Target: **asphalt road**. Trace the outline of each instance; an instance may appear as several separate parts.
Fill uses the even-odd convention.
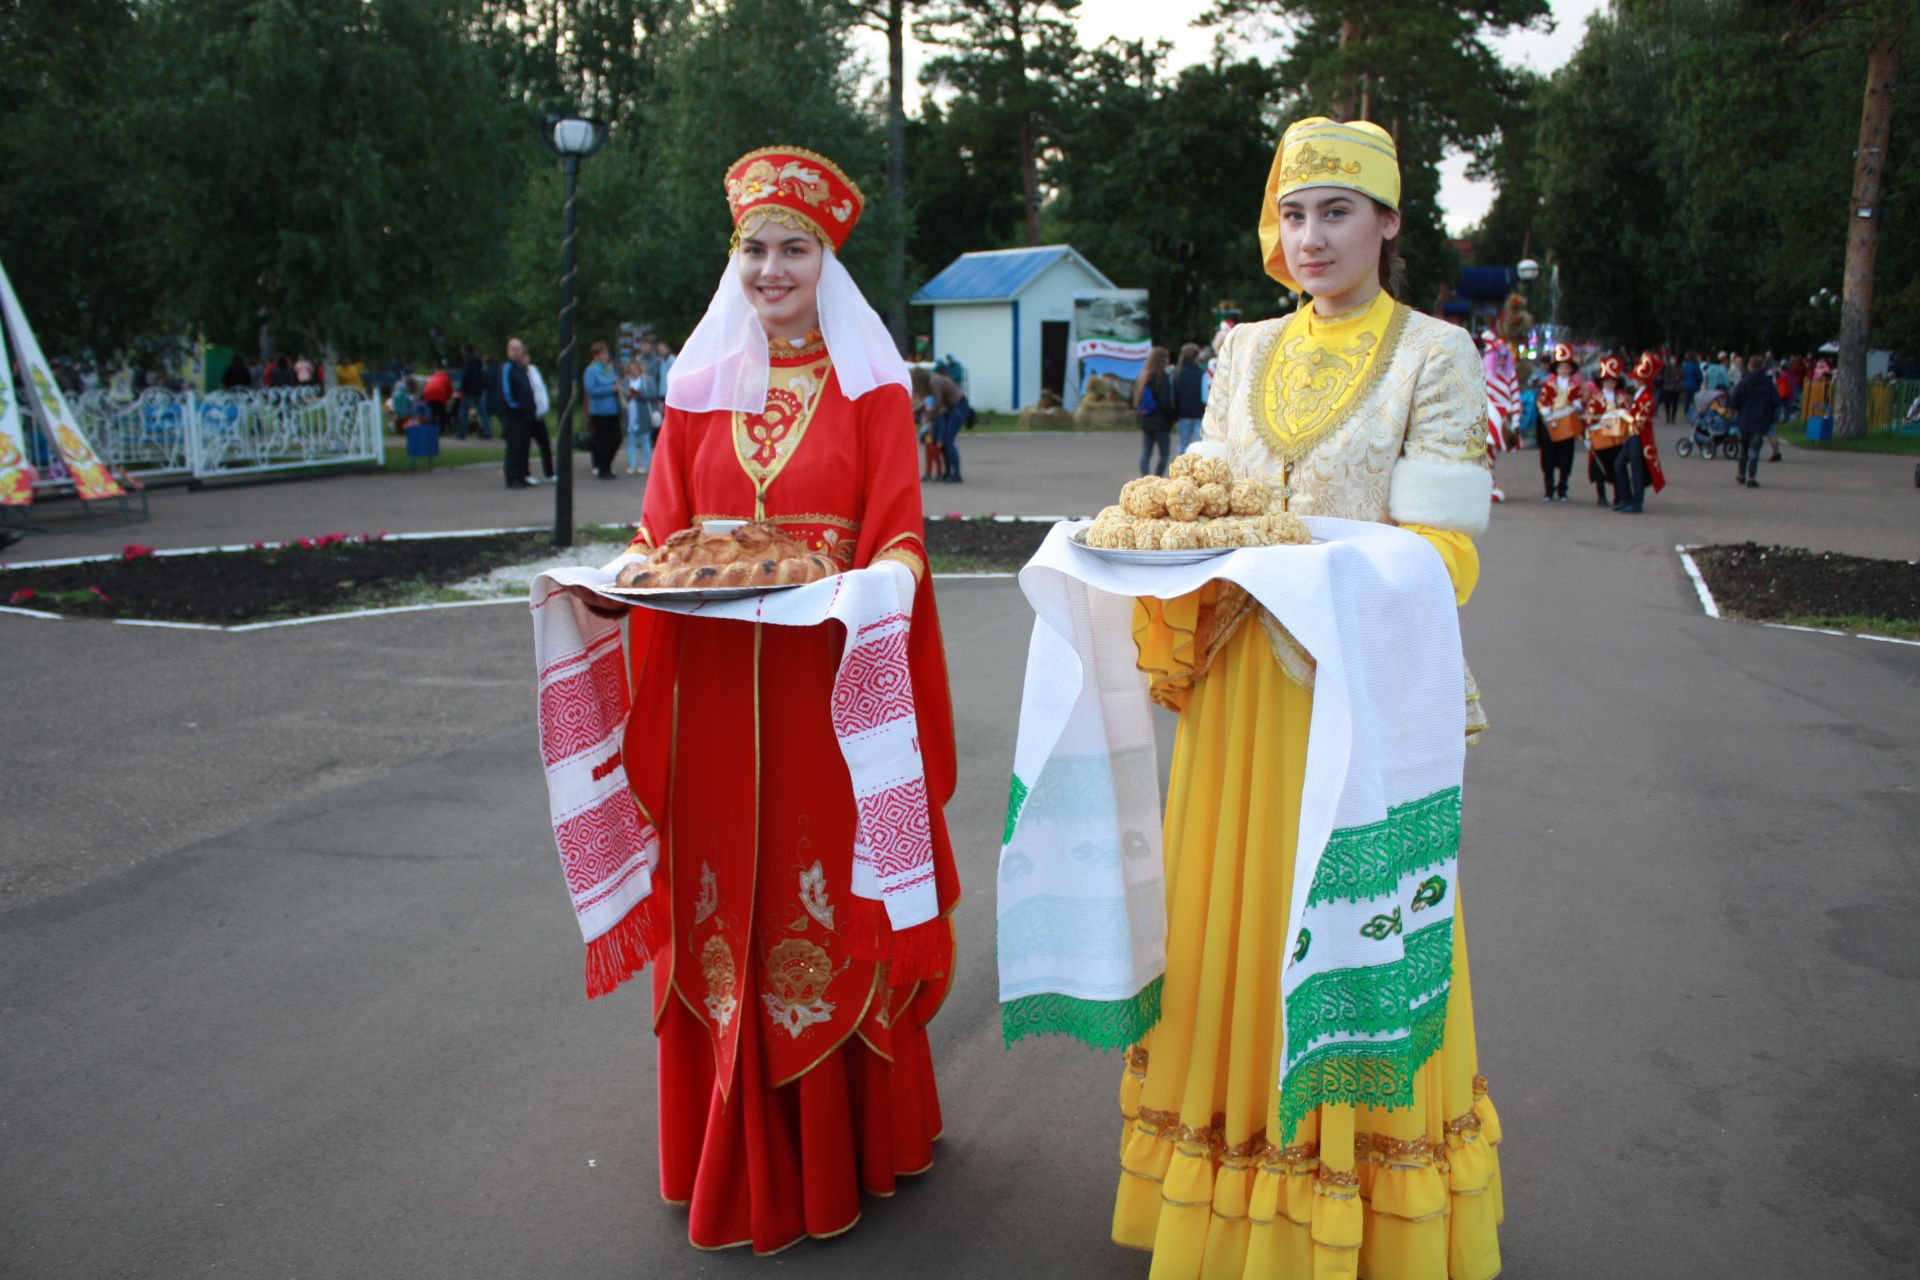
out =
[[[1000,1047],[992,966],[992,875],[1030,615],[1011,581],[941,585],[963,771],[950,816],[966,889],[958,921],[965,970],[932,1035],[948,1128],[934,1168],[835,1242],[803,1244],[772,1261],[693,1251],[655,1184],[653,1069],[644,990],[581,998],[578,938],[556,869],[530,721],[528,621],[511,605],[226,636],[1,617],[13,751],[0,948],[0,1276],[675,1277],[727,1274],[1145,1276],[1146,1260],[1105,1242],[1115,1171],[1117,1060],[1061,1040]],[[1469,761],[1464,879],[1483,1063],[1505,1124],[1508,1276],[1910,1276],[1920,1264],[1920,1025],[1912,1016],[1920,973],[1920,649],[1707,620],[1671,552],[1762,513],[1760,528],[1799,519],[1794,491],[1853,492],[1829,524],[1844,539],[1911,539],[1913,489],[1878,488],[1872,468],[1793,455],[1767,490],[1714,493],[1699,462],[1642,518],[1518,501],[1498,512],[1464,629],[1495,727]],[[331,528],[337,486],[412,483],[379,479],[282,487]],[[1110,481],[1062,474],[1056,494]]]

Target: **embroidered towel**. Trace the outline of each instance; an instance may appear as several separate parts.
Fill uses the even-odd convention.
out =
[[[1309,517],[1314,545],[1240,550],[1190,566],[1141,566],[1110,563],[1070,544],[1083,522],[1061,522],[1019,576],[1035,615],[998,880],[999,965],[1004,1037],[1061,1031],[1103,1048],[1133,1043],[1158,1020],[1165,937],[1158,782],[1145,675],[1135,668],[1131,625],[1133,597],[1175,598],[1218,578],[1238,583],[1273,614],[1317,663],[1287,937],[1293,941],[1279,963],[1286,1038],[1279,1085],[1284,1142],[1307,1111],[1326,1102],[1410,1105],[1413,1073],[1439,1042],[1448,991],[1464,739],[1463,668],[1457,613],[1444,563],[1424,539],[1389,525]]]
[[[916,582],[907,566],[890,561],[789,590],[732,600],[676,603],[646,602],[608,592],[620,568],[639,557],[625,554],[603,567],[556,570],[536,577],[530,595],[539,683],[537,714],[556,845],[587,951],[586,978],[589,998],[606,993],[644,966],[657,940],[644,907],[658,862],[659,836],[637,810],[619,753],[630,702],[618,618],[596,613],[589,605],[654,608],[683,614],[791,626],[815,626],[835,618],[846,626],[847,640],[831,693],[831,720],[852,781],[858,820],[851,883],[854,895],[881,903],[895,935],[938,915],[926,782],[918,741],[907,645]]]

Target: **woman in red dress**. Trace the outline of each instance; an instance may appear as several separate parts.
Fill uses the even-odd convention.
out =
[[[714,520],[768,520],[851,571],[894,558],[919,580],[908,647],[935,862],[938,915],[895,933],[880,902],[851,891],[856,814],[850,778],[830,720],[830,693],[846,635],[839,625],[797,628],[633,610],[628,638],[634,702],[622,752],[638,805],[662,838],[653,976],[664,1198],[690,1206],[689,1239],[703,1249],[750,1244],[758,1254],[846,1231],[858,1221],[860,1194],[890,1195],[898,1176],[926,1171],[942,1124],[925,1026],[945,998],[954,966],[949,914],[959,889],[941,808],[954,789],[954,743],[944,660],[926,559],[907,369],[836,255],[863,208],[860,190],[825,158],[784,146],[743,156],[726,175],[735,247],[712,304],[676,364],[635,547],[651,548],[681,529]]]

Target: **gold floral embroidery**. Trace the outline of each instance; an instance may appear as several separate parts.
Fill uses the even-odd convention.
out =
[[[1127,1055],[1127,1069],[1133,1075],[1144,1078],[1148,1070],[1149,1062],[1149,1050],[1143,1046],[1137,1045],[1130,1048]]]
[[[1351,1170],[1337,1170],[1321,1162],[1316,1175],[1316,1191],[1325,1194],[1334,1195],[1342,1192],[1357,1193],[1359,1185],[1358,1173]]]
[[[799,871],[799,898],[808,914],[828,930],[834,930],[834,910],[828,899],[825,877],[822,862],[816,859],[810,868]]]
[[[764,410],[757,415],[734,411],[733,426],[736,455],[744,471],[756,485],[759,499],[764,501],[765,492],[797,450],[815,414],[832,364],[825,357],[802,365],[773,367],[769,372],[769,384]],[[761,501],[756,502],[756,519],[762,515]]]
[[[1304,179],[1359,174],[1364,166],[1358,161],[1342,162],[1337,155],[1322,153],[1310,143],[1303,143],[1290,158],[1284,160],[1280,178],[1283,185]]]
[[[767,159],[756,159],[742,170],[739,176],[726,181],[727,196],[731,211],[737,216],[742,208],[784,193],[817,208],[827,200],[830,190],[820,169],[808,167],[801,159],[792,159],[778,168]]]
[[[776,945],[766,956],[768,990],[762,993],[763,1003],[771,1019],[796,1039],[809,1027],[830,1018],[836,1007],[824,998],[834,973],[831,959],[823,949],[807,939],[788,939]]]
[[[1417,1166],[1432,1164],[1443,1170],[1449,1167],[1440,1148],[1425,1136],[1408,1139],[1397,1139],[1378,1133],[1355,1135],[1355,1160],[1394,1166]]]
[[[708,863],[702,860],[698,896],[694,905],[694,923],[696,927],[704,922],[713,915],[718,905],[718,892],[717,875]]]
[[[1271,350],[1261,380],[1261,424],[1266,442],[1275,453],[1288,462],[1297,461],[1345,422],[1352,407],[1361,401],[1396,346],[1406,308],[1387,299],[1390,312],[1380,335],[1361,329],[1342,347],[1317,344],[1308,333],[1310,309],[1304,309],[1289,318],[1279,342]]]
[[[724,938],[716,932],[705,944],[701,952],[701,969],[709,990],[703,1002],[714,1023],[724,1032],[737,1010],[737,1003],[734,993],[737,970],[729,947]]]

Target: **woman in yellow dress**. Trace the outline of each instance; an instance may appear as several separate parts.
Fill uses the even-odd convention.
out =
[[[1444,1024],[1417,1030],[1413,1069],[1385,1085],[1359,1072],[1283,1124],[1279,1078],[1285,1031],[1281,986],[1313,693],[1313,660],[1241,590],[1221,582],[1175,601],[1142,600],[1136,608],[1135,639],[1156,700],[1181,712],[1163,828],[1168,919],[1159,1023],[1129,1050],[1120,1090],[1122,1169],[1112,1225],[1116,1243],[1153,1252],[1152,1278],[1371,1277],[1375,1280],[1485,1280],[1499,1272],[1498,1121],[1478,1072],[1464,931],[1456,914]],[[1391,295],[1400,184],[1394,141],[1378,126],[1310,118],[1286,130],[1267,182],[1260,227],[1268,274],[1313,300],[1285,318],[1237,326],[1221,347],[1203,437],[1241,473],[1265,477],[1297,513],[1396,523],[1428,538],[1445,562],[1460,604],[1472,593],[1479,567],[1471,536],[1485,529],[1490,498],[1481,366],[1469,334],[1402,305]],[[1469,675],[1468,735],[1483,725]]]

